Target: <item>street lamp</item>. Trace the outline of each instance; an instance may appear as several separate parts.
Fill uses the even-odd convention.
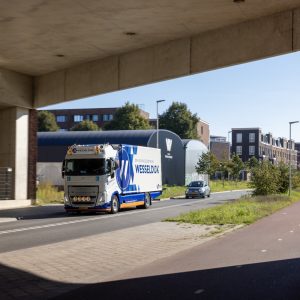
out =
[[[289,122],[289,197],[291,193],[291,153],[292,149],[291,136],[291,125],[297,123],[299,123],[299,121],[293,121]]]
[[[228,140],[229,144],[231,144],[230,139],[230,133],[232,133],[232,131],[228,131]]]
[[[158,100],[156,101],[157,107],[157,145],[156,145],[158,149],[159,147],[159,119],[158,108],[158,104],[167,100]]]

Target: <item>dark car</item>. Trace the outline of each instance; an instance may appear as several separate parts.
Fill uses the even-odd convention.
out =
[[[187,191],[186,189],[185,195],[187,199],[191,197],[191,198],[202,197],[200,198],[205,198],[205,196],[210,197],[210,188],[207,183],[208,182],[204,181],[200,180],[201,181],[192,181],[187,187]]]

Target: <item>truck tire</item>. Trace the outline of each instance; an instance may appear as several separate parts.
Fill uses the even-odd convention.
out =
[[[143,207],[144,209],[148,209],[150,207],[151,203],[151,197],[149,193],[145,193],[145,198]]]
[[[112,198],[111,203],[111,208],[110,212],[111,214],[115,214],[118,213],[119,209],[119,200],[117,196],[115,194]]]

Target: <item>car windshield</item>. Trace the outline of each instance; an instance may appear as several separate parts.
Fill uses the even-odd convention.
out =
[[[70,176],[79,175],[83,176],[92,175],[104,175],[105,173],[105,159],[70,159],[65,161],[65,174]]]
[[[189,185],[189,187],[203,187],[203,182],[201,181],[194,181],[196,182],[191,182]]]

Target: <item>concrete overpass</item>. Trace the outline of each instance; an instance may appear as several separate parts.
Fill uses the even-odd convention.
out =
[[[43,106],[169,79],[300,50],[300,0],[244,0],[155,0],[151,1],[139,0],[120,1],[78,0],[50,1],[44,0],[14,0],[0,2],[0,167],[11,167],[13,171],[13,199],[24,200],[35,198],[35,169],[36,147],[35,139],[36,123],[34,109]]]

